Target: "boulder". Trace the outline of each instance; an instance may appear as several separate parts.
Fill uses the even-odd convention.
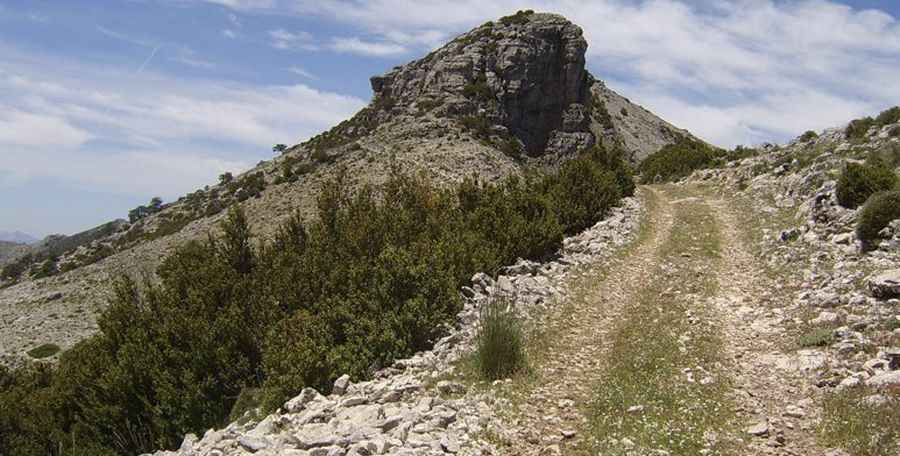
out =
[[[882,299],[900,298],[900,269],[893,269],[881,273],[869,279],[867,284],[869,289],[875,297]]]

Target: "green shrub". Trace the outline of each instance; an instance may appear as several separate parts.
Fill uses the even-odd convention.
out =
[[[815,131],[809,130],[802,134],[799,139],[802,142],[809,142],[815,139],[819,136]]]
[[[888,133],[889,137],[896,138],[900,137],[900,126],[896,126],[892,128],[891,128],[889,132]]]
[[[487,101],[493,98],[493,94],[487,83],[486,74],[481,73],[476,76],[475,80],[467,84],[463,89],[463,95],[468,98],[480,101]]]
[[[896,106],[881,112],[876,118],[875,121],[878,126],[885,126],[891,124],[900,122],[900,108]]]
[[[51,344],[43,344],[28,351],[27,354],[31,357],[36,359],[40,359],[50,357],[56,354],[61,350],[59,346],[55,344]]]
[[[865,117],[854,120],[849,123],[845,130],[845,136],[849,139],[860,139],[864,138],[871,127],[877,125],[874,119],[870,117]]]
[[[833,329],[829,328],[815,328],[801,335],[798,341],[798,345],[801,347],[820,347],[829,345],[834,341]]]
[[[895,187],[897,180],[896,174],[881,161],[876,159],[865,164],[847,163],[837,181],[836,194],[839,204],[848,208],[855,208],[862,204],[873,194],[877,192],[889,190]]]
[[[726,158],[729,162],[742,160],[748,158],[756,156],[760,153],[758,150],[750,147],[746,147],[742,145],[737,145],[733,151],[727,153]]]
[[[514,159],[520,159],[523,152],[523,148],[520,142],[516,138],[510,137],[502,141],[500,148],[501,152],[505,155]]]
[[[900,191],[888,191],[877,193],[870,196],[861,210],[858,217],[856,231],[857,236],[863,243],[865,247],[869,247],[878,237],[880,231],[889,225],[891,221],[900,218]]]
[[[530,16],[534,14],[534,11],[529,9],[530,10],[518,10],[515,14],[507,16],[502,17],[498,20],[501,24],[506,25],[523,24],[528,22]]]
[[[681,137],[677,142],[665,146],[657,152],[649,156],[640,164],[639,169],[643,182],[661,182],[674,181],[686,177],[696,170],[716,166],[724,155],[721,151],[711,147],[701,141],[685,137]]]
[[[582,230],[590,226],[596,221],[605,217],[607,211],[611,208],[621,199],[622,191],[617,184],[616,175],[611,171],[605,170],[594,162],[588,159],[576,159],[564,163],[559,173],[559,179],[552,187],[551,192],[560,221],[566,228],[566,233],[574,233]]]
[[[479,371],[484,378],[491,380],[507,378],[522,370],[526,365],[523,331],[516,315],[509,308],[511,301],[503,298],[493,298],[484,305],[480,312],[480,328],[476,339],[475,362]]]
[[[491,135],[490,122],[484,116],[476,115],[469,115],[461,118],[461,122],[464,127],[473,133],[476,138],[487,140]]]

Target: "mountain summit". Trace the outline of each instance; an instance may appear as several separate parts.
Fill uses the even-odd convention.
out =
[[[306,144],[313,148],[347,143],[366,136],[386,124],[397,133],[417,133],[431,138],[462,126],[463,133],[514,158],[524,155],[551,159],[572,155],[600,143],[622,147],[634,162],[690,133],[678,129],[609,89],[585,69],[586,42],[581,28],[559,15],[522,11],[494,22],[488,22],[460,36],[425,57],[370,79],[374,95],[372,103],[349,121]]]

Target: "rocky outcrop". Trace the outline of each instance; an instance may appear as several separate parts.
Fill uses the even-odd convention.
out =
[[[467,455],[498,454],[492,442],[485,437],[491,433],[506,434],[504,421],[494,414],[508,406],[506,400],[450,380],[440,379],[454,375],[457,361],[472,351],[478,328],[478,314],[482,306],[497,295],[512,300],[515,311],[524,319],[532,319],[566,299],[572,279],[584,265],[602,263],[635,238],[643,209],[636,198],[627,198],[609,217],[576,236],[567,238],[556,260],[541,264],[522,260],[506,268],[496,279],[481,273],[472,278],[473,286],[464,288],[465,308],[458,316],[456,328],[437,342],[433,350],[419,353],[411,358],[395,361],[393,365],[378,372],[373,380],[353,383],[346,377],[338,378],[329,396],[308,388],[286,403],[274,414],[259,419],[249,413],[242,419],[220,430],[210,429],[200,438],[189,433],[178,450],[158,452],[156,456],[224,456],[253,454],[310,456],[437,455]]]
[[[496,126],[497,132],[510,134],[521,142],[530,154],[537,155],[544,152],[549,142],[552,147],[562,142],[561,137],[589,134],[589,90],[592,80],[585,68],[585,52],[587,45],[580,27],[555,14],[523,14],[517,20],[507,19],[487,23],[463,35],[424,58],[371,79],[376,100],[390,100],[395,109],[426,109],[431,103],[441,103],[436,109],[437,114],[457,116],[479,116]]]

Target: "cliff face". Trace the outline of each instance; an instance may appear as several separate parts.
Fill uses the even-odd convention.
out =
[[[549,152],[559,151],[560,145],[568,142],[589,143],[588,112],[591,78],[585,69],[585,52],[587,45],[580,28],[560,16],[548,14],[521,14],[496,22],[489,22],[463,35],[425,58],[371,79],[376,99],[393,100],[397,109],[407,109],[440,103],[434,114],[457,116],[480,116],[487,120],[498,134],[512,134],[530,155],[541,155],[551,145]]]

